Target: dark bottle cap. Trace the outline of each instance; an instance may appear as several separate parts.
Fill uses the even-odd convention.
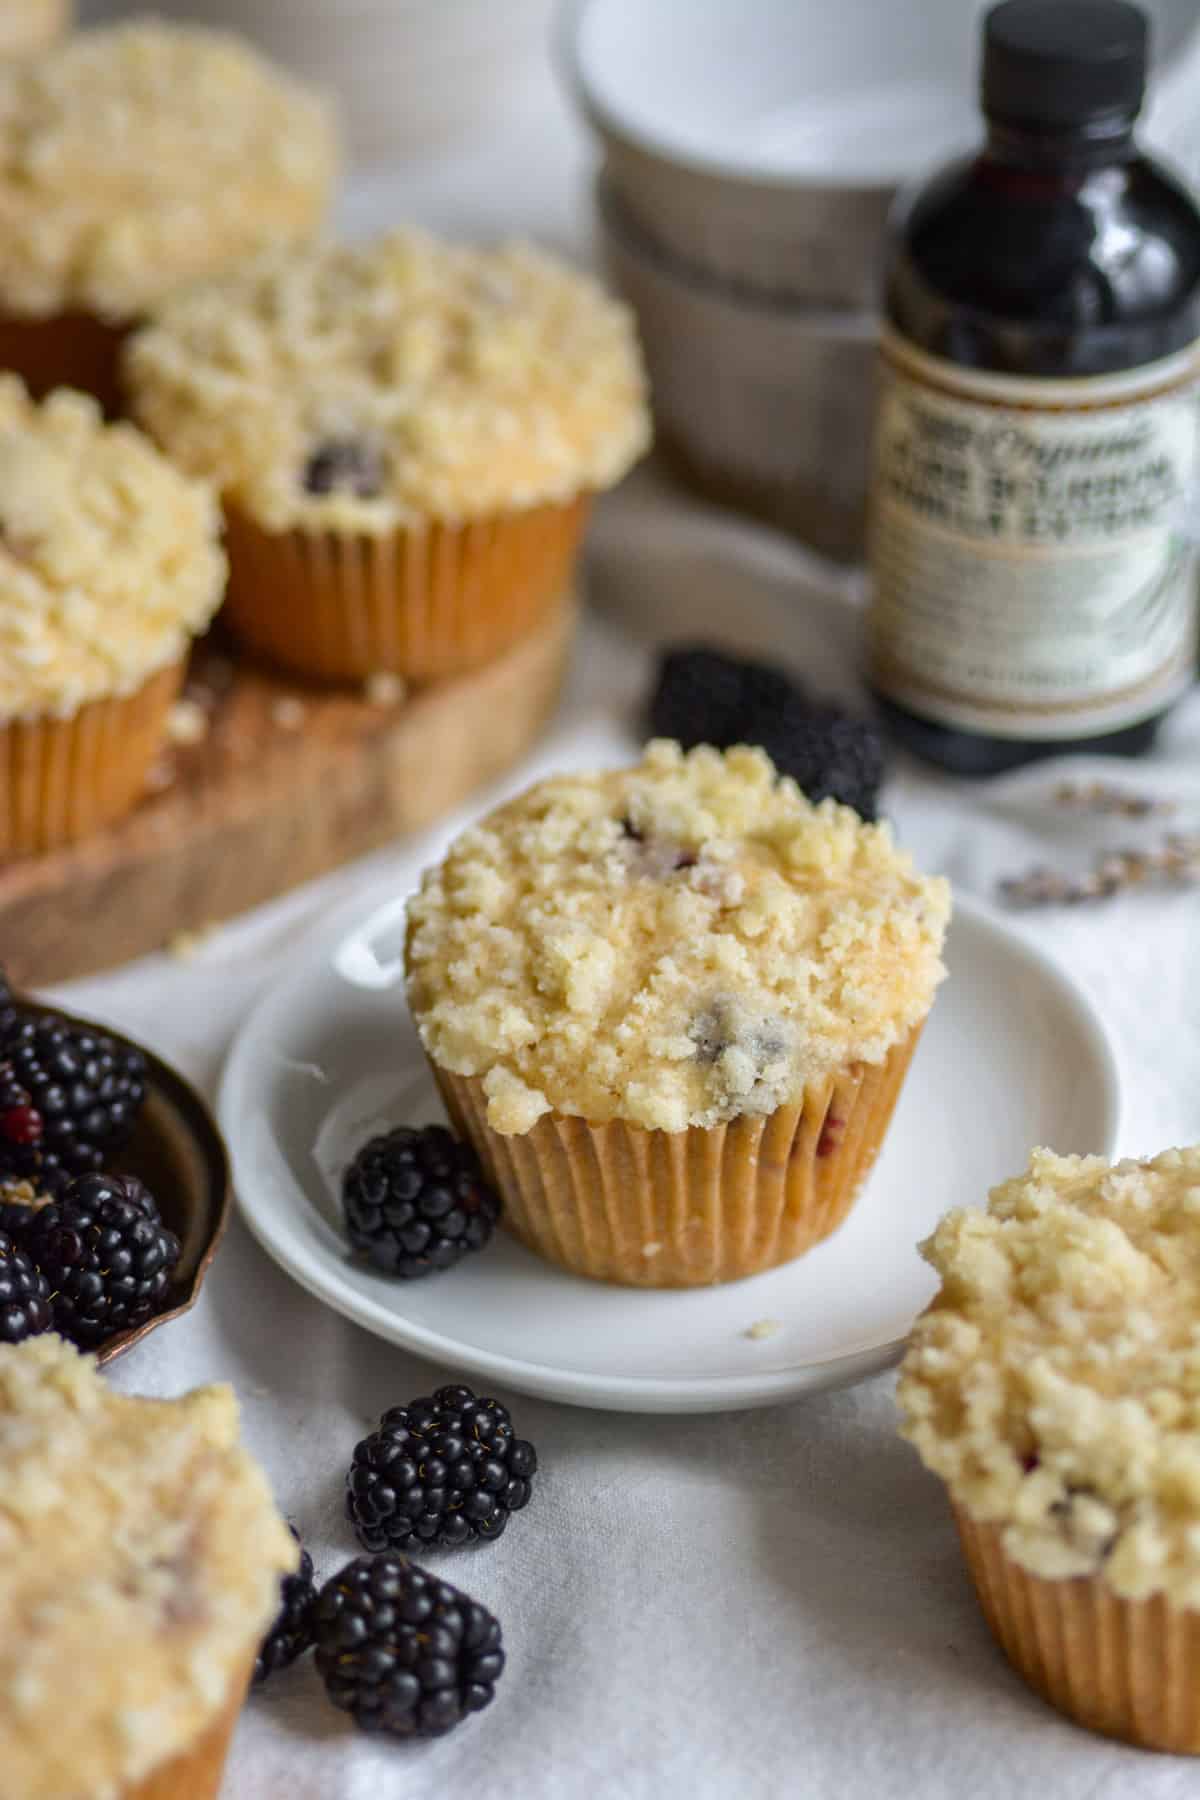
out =
[[[1004,125],[1056,131],[1087,127],[1109,119],[1133,120],[1145,96],[1149,54],[1149,25],[1145,12],[1127,0],[1005,0],[988,14],[985,27],[983,75],[983,109],[989,118]]]

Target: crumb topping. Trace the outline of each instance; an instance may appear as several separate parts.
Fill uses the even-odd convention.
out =
[[[225,575],[217,506],[209,489],[177,472],[136,428],[127,424],[105,425],[93,400],[63,389],[37,405],[15,376],[0,375],[0,722],[31,713],[71,714],[87,700],[132,691],[184,653],[191,635],[204,629],[220,602]]]
[[[546,780],[462,834],[410,903],[407,959],[410,1003],[432,1060],[453,1074],[484,1077],[491,1127],[504,1134],[524,1134],[550,1109],[598,1123],[615,1118],[672,1132],[770,1111],[798,1099],[807,1085],[855,1061],[878,1063],[926,1015],[943,974],[940,952],[949,911],[948,885],[917,874],[884,825],[869,825],[831,800],[814,807],[757,749],[692,750],[658,740],[633,769]]]
[[[442,243],[417,232],[395,232],[366,247],[334,247],[269,257],[172,299],[128,348],[127,373],[138,417],[180,465],[217,483],[229,500],[267,529],[342,528],[377,534],[430,517],[454,521],[553,502],[614,484],[648,446],[649,428],[641,364],[630,314],[591,280],[519,243],[486,250]]]
[[[963,1507],[979,1520],[1004,1525],[1007,1552],[1033,1574],[1051,1579],[1098,1574],[1121,1596],[1139,1600],[1161,1591],[1179,1606],[1200,1607],[1200,1148],[1110,1166],[1102,1160],[1034,1152],[1028,1173],[993,1190],[986,1212],[962,1209],[949,1214],[921,1250],[943,1282],[937,1297],[915,1327],[898,1387],[905,1434]]]
[[[78,33],[61,46],[0,68],[0,295],[9,311],[38,317],[80,307],[124,323],[185,282],[219,271],[263,247],[307,240],[319,229],[331,196],[338,161],[333,127],[323,102],[230,34],[148,20]]]
[[[237,1406],[231,1389],[213,1386],[167,1402],[127,1397],[110,1390],[91,1360],[51,1335],[0,1350],[0,1604],[6,1626],[0,1642],[0,1757],[4,1793],[25,1800],[63,1800],[67,1795],[115,1796],[190,1742],[219,1710],[277,1610],[280,1575],[296,1566],[297,1550],[257,1467],[238,1444]]]
[[[68,27],[70,8],[69,0],[8,0],[0,9],[0,56],[22,55],[42,49],[60,39]]]

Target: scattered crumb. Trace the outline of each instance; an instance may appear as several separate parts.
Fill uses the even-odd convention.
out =
[[[291,731],[298,730],[303,724],[307,710],[304,702],[295,696],[281,696],[272,703],[270,714],[273,723],[282,730]]]
[[[746,1338],[753,1341],[761,1341],[774,1337],[783,1329],[782,1322],[776,1319],[765,1318],[756,1322],[744,1331],[742,1335]]]
[[[189,961],[195,958],[206,945],[215,937],[219,928],[214,922],[192,930],[182,930],[175,933],[169,938],[165,947],[168,955],[179,961]]]
[[[379,670],[369,675],[364,682],[363,691],[365,700],[373,706],[382,707],[398,706],[406,698],[407,686],[402,677],[389,671]]]
[[[186,697],[179,700],[171,707],[167,722],[167,735],[171,743],[180,746],[190,746],[200,743],[207,734],[209,726],[208,716],[203,706],[194,699]]]
[[[660,1254],[663,1248],[662,1244],[657,1242],[644,1245],[642,1249],[642,1255],[647,1258],[652,1258]]]

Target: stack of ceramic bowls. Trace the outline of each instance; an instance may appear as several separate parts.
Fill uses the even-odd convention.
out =
[[[95,20],[139,10],[240,31],[275,59],[338,96],[351,157],[359,164],[376,165],[481,135],[502,126],[504,117],[520,110],[523,85],[544,62],[553,0],[320,0],[155,0],[151,8],[118,0],[85,0],[85,15]]]
[[[602,160],[597,182],[599,228],[613,277],[639,313],[654,391],[660,443],[699,487],[791,530],[828,555],[851,560],[862,552],[881,258],[886,218],[899,188],[979,136],[975,76],[981,0],[796,0],[562,0],[557,45],[565,75],[601,143]],[[1160,60],[1183,91],[1182,61],[1200,64],[1196,0],[1153,0]]]

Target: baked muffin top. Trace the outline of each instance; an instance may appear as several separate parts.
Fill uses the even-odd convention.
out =
[[[204,1388],[175,1401],[131,1398],[112,1391],[89,1359],[52,1334],[0,1349],[0,1608],[0,1766],[7,1800],[108,1800],[188,1744],[218,1714],[278,1608],[280,1576],[296,1566],[299,1553],[258,1468],[238,1445],[237,1403],[228,1387]]]
[[[268,246],[308,239],[323,221],[336,173],[336,141],[324,103],[229,34],[147,20],[78,33],[63,45],[0,67],[0,307],[22,315],[45,316],[80,307],[120,323],[134,317],[174,288]]]
[[[94,400],[64,389],[35,404],[17,377],[0,374],[0,722],[34,712],[69,715],[88,700],[135,690],[157,670],[181,656],[192,634],[204,629],[220,602],[226,577],[216,502],[209,489],[176,471],[135,426],[105,424]]]
[[[172,298],[128,349],[126,370],[138,417],[181,466],[214,481],[234,505],[271,531],[303,526],[383,533],[430,516],[453,522],[570,498],[614,483],[646,448],[650,436],[642,370],[630,314],[589,279],[525,245],[483,249],[446,244],[415,232],[395,232],[366,247],[328,247],[258,259],[249,266]]]
[[[870,825],[830,800],[815,806],[756,749],[692,750],[657,740],[632,769],[546,780],[465,832],[424,880],[409,909],[409,997],[422,1039],[433,1060],[452,1073],[484,1077],[489,1123],[502,1134],[523,1134],[550,1108],[598,1123],[615,1118],[672,1132],[771,1111],[853,1060],[877,1063],[926,1015],[943,972],[940,952],[949,911],[948,885],[917,874],[884,825]]]
[[[972,1517],[1005,1526],[1004,1546],[1030,1573],[1049,1578],[1099,1574],[1119,1595],[1136,1600],[1161,1591],[1181,1605],[1200,1607],[1200,1148],[1116,1164],[1036,1150],[1027,1173],[994,1189],[986,1210],[949,1213],[921,1251],[942,1279],[941,1291],[914,1329],[898,1386],[905,1434]]]
[[[22,55],[42,49],[58,40],[66,30],[72,9],[69,0],[7,0],[0,8],[0,56]]]

